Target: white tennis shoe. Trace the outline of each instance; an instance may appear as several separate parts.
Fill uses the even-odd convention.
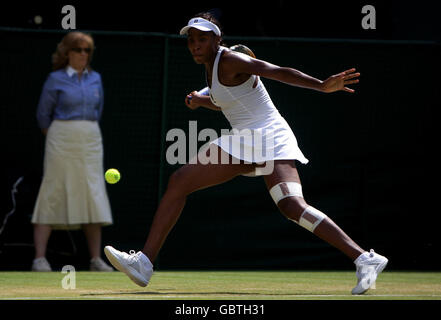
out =
[[[136,253],[132,249],[128,254],[124,252],[119,251],[114,248],[110,246],[105,246],[104,251],[106,256],[112,265],[118,270],[125,273],[130,279],[138,285],[144,287],[148,284],[153,273],[153,265],[145,254],[140,251]]]
[[[356,266],[356,274],[358,281],[356,286],[352,290],[353,295],[363,294],[369,289],[375,287],[375,282],[378,276],[383,270],[386,266],[388,262],[387,258],[376,253],[371,248],[370,252],[365,252],[358,257],[354,262]]]

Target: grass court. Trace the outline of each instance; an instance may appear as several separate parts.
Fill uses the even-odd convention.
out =
[[[73,273],[51,272],[44,273],[28,272],[0,272],[0,300],[148,300],[441,300],[441,272],[398,272],[386,270],[378,276],[375,288],[360,296],[351,296],[351,290],[356,284],[355,271],[316,271],[312,272],[290,271],[156,271],[147,287],[143,288],[136,285],[124,274],[120,272],[105,273],[81,271],[75,273],[75,289],[64,289],[62,285],[64,277],[69,276],[72,281]]]

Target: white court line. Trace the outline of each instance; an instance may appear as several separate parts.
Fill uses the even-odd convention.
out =
[[[75,297],[26,297],[4,298],[0,298],[0,300],[54,300],[52,299],[61,300],[100,300],[104,299],[117,300],[159,300],[156,298],[188,298],[205,297],[202,293],[201,295],[155,295],[149,299],[140,297],[124,297],[104,296],[94,297],[82,296],[81,298]],[[290,295],[294,298],[299,298],[306,297],[304,298],[325,297],[350,297],[353,299],[374,298],[379,297],[418,297],[437,298],[441,299],[441,295],[390,295],[384,294],[386,295]],[[261,297],[274,297],[271,295],[259,295],[259,301]],[[293,299],[279,299],[282,300],[295,300]],[[226,298],[229,295],[225,295]],[[239,294],[234,296],[240,296]],[[223,300],[220,297],[219,300]],[[256,300],[255,298],[250,300]]]

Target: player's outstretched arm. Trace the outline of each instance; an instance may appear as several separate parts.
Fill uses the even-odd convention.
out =
[[[345,86],[347,85],[360,82],[357,78],[361,73],[355,73],[355,68],[350,69],[335,75],[334,75],[323,81],[313,77],[293,68],[278,66],[265,61],[244,56],[234,55],[224,55],[228,62],[224,65],[232,71],[230,72],[253,74],[270,79],[282,82],[291,85],[315,90],[328,93],[342,90],[351,93],[355,91]]]

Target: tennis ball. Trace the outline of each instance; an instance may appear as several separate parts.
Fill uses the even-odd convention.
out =
[[[117,169],[111,168],[112,169],[108,169],[105,173],[105,179],[109,184],[113,184],[117,183],[120,179],[121,176],[118,170]]]

